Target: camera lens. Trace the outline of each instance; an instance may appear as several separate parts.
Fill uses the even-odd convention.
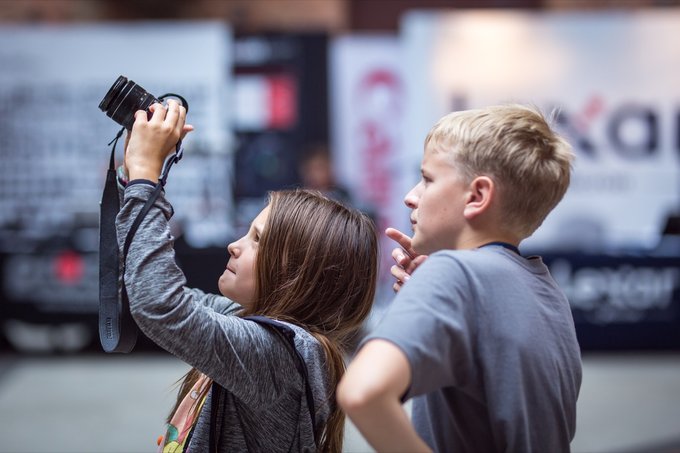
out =
[[[103,98],[99,105],[100,110],[119,124],[130,130],[135,120],[134,116],[136,111],[141,110],[148,110],[151,105],[160,101],[140,86],[123,76],[119,76]]]

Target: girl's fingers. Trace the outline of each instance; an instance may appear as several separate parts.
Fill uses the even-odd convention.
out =
[[[180,139],[184,139],[188,133],[193,131],[194,130],[194,126],[185,124],[182,129]]]
[[[180,120],[183,124],[186,120],[186,116],[187,112],[185,107],[183,106],[179,106],[179,110]]]
[[[176,127],[181,119],[180,108],[179,104],[172,99],[168,101],[168,105],[166,109],[167,111],[164,121],[166,124],[172,127]]]
[[[161,123],[165,120],[167,108],[163,105],[159,103],[155,103],[150,106],[149,111],[153,113],[149,122],[152,123]]]
[[[135,121],[133,125],[133,130],[134,128],[134,124],[143,123],[148,121],[147,112],[143,110],[139,110],[134,113]]]

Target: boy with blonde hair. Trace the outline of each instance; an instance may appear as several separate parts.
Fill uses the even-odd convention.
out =
[[[338,401],[371,445],[379,451],[521,451],[554,452],[567,451],[575,432],[577,399],[581,381],[580,353],[569,304],[539,256],[523,257],[517,249],[521,241],[532,234],[561,199],[568,188],[573,157],[570,146],[554,132],[538,110],[520,105],[505,105],[452,113],[442,118],[427,135],[421,169],[422,179],[405,197],[405,203],[411,210],[412,238],[391,228],[386,233],[402,246],[392,253],[398,264],[392,267],[397,295],[384,318],[364,340],[338,389]],[[401,403],[413,397],[411,421]]]

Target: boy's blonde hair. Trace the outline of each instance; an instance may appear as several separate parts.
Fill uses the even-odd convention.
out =
[[[442,152],[450,155],[457,170],[467,184],[476,177],[484,175],[492,178],[497,186],[504,222],[503,229],[525,238],[533,233],[562,198],[570,183],[571,164],[574,156],[570,145],[552,129],[539,109],[522,105],[512,104],[451,113],[440,119],[430,131],[425,141],[425,149],[434,152]]]

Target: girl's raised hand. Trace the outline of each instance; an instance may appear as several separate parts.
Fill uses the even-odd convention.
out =
[[[153,104],[149,110],[152,114],[150,120],[144,110],[136,111],[134,124],[131,132],[126,139],[126,145],[124,165],[130,179],[146,179],[154,182],[158,181],[165,159],[173,152],[178,141],[194,129],[192,125],[185,124],[186,118],[186,109],[176,101],[171,99],[168,103],[167,107],[161,104]]]

